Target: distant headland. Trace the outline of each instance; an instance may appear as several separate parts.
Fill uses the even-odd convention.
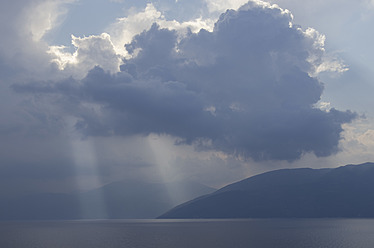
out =
[[[285,169],[273,171],[254,176],[222,188],[212,193],[195,199],[174,208],[159,217],[160,218],[282,218],[374,218],[374,163],[365,163],[358,165],[348,165],[332,169]]]

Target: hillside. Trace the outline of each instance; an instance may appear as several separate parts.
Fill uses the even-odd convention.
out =
[[[213,193],[198,198],[178,206],[160,216],[159,218],[313,218],[336,217],[374,217],[374,162],[357,165],[349,165],[333,169],[286,169],[273,171],[258,175],[227,186]]]

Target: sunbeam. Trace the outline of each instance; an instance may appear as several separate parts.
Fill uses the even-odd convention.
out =
[[[98,171],[98,162],[93,141],[88,139],[84,139],[74,132],[72,132],[71,139],[72,156],[74,161],[75,174],[77,187],[80,191],[79,197],[80,209],[80,218],[85,219],[108,219],[108,213],[106,208],[105,197],[102,192],[97,190],[95,194],[90,194],[89,190],[99,188],[102,184]]]
[[[182,188],[182,184],[177,184],[180,179],[178,176],[178,166],[175,165],[175,155],[173,141],[170,137],[152,134],[147,137],[149,146],[153,154],[154,162],[157,167],[163,182],[165,182],[169,196],[170,201],[174,205],[180,204],[186,197],[186,189]]]

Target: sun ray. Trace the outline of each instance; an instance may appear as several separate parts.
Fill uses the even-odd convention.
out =
[[[94,141],[87,138],[83,138],[74,131],[70,133],[71,137],[70,141],[71,143],[72,155],[74,163],[76,182],[78,188],[80,192],[79,196],[80,212],[80,218],[85,219],[107,219],[109,216],[106,208],[105,195],[99,190],[95,190],[94,194],[86,193],[90,191],[88,190],[97,189],[102,186],[100,175],[98,169],[98,159],[96,154]]]
[[[167,188],[166,189],[168,193],[170,201],[175,205],[179,204],[185,199],[186,191],[181,184],[177,184],[180,179],[178,174],[177,167],[174,163],[175,159],[175,154],[173,150],[174,144],[173,140],[169,137],[152,134],[147,137],[149,146],[153,154],[154,163],[157,167],[160,174],[162,180],[165,184]]]

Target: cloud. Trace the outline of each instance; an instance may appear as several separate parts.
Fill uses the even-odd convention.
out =
[[[67,13],[67,9],[65,5],[75,2],[77,0],[62,0],[58,1],[33,1],[36,2],[24,11],[29,12],[24,15],[26,20],[25,27],[31,33],[33,41],[38,41],[42,39],[45,34],[56,26],[57,26],[60,21],[59,19]]]
[[[0,45],[0,98],[2,107],[0,111],[1,116],[0,125],[3,145],[9,134],[31,136],[45,132],[49,127],[39,125],[46,120],[48,116],[40,106],[42,101],[29,101],[28,97],[16,94],[10,89],[10,85],[17,82],[23,82],[37,80],[44,80],[52,78],[56,80],[62,77],[57,73],[58,69],[50,63],[51,57],[46,53],[47,45],[41,38],[47,31],[55,25],[58,19],[64,12],[64,5],[72,1],[69,0],[57,1],[30,0],[17,0],[13,1],[0,1],[0,33],[2,33]],[[43,14],[39,13],[43,7]]]
[[[227,10],[228,9],[237,9],[248,2],[248,0],[234,0],[230,1],[220,0],[204,0],[210,12],[222,12]]]
[[[253,1],[237,10],[229,10],[220,16],[211,32],[203,29],[196,33],[188,32],[182,39],[175,30],[165,29],[155,24],[148,30],[136,36],[125,47],[131,56],[123,61],[120,72],[113,74],[99,67],[92,69],[83,80],[68,79],[64,81],[13,86],[17,92],[41,92],[57,95],[77,105],[75,109],[66,108],[67,112],[78,119],[75,127],[85,135],[92,136],[167,134],[178,138],[178,144],[190,144],[201,150],[215,150],[246,159],[251,158],[258,161],[267,160],[296,160],[306,153],[313,153],[317,156],[324,157],[336,153],[343,129],[342,125],[356,119],[356,114],[350,111],[341,111],[331,108],[328,112],[314,107],[320,99],[324,85],[314,76],[324,54],[324,48],[319,35],[310,31],[304,31],[299,27],[292,24],[292,14],[274,5],[269,5],[259,1]]]
[[[53,57],[52,62],[56,63],[59,66],[60,70],[65,70],[78,78],[84,77],[89,70],[95,66],[99,66],[105,70],[113,72],[118,72],[121,61],[121,56],[116,51],[109,34],[103,33],[100,35],[92,35],[88,37],[80,38],[72,35],[72,43],[77,50],[73,53],[65,52],[66,47],[62,46],[50,46],[48,51]]]
[[[372,161],[374,158],[373,152],[374,146],[374,128],[371,119],[361,118],[360,120],[356,121],[352,124],[345,124],[345,130],[343,134],[344,139],[342,145],[344,153],[340,155],[344,157],[342,160],[351,161],[355,163],[361,162]]]
[[[87,37],[76,37],[72,35],[72,44],[75,50],[73,53],[69,52],[70,47],[62,46],[49,46],[48,53],[53,57],[52,62],[54,62],[64,74],[71,74],[75,78],[83,78],[87,73],[91,69],[95,66],[99,66],[104,69],[114,73],[119,71],[119,67],[122,58],[127,58],[131,57],[125,48],[124,44],[130,43],[134,36],[151,27],[153,23],[157,23],[162,27],[177,31],[180,36],[184,35],[189,29],[193,32],[197,32],[202,28],[211,30],[214,22],[210,19],[204,19],[200,17],[193,20],[181,22],[174,20],[167,20],[163,14],[151,3],[148,3],[142,12],[131,12],[127,17],[119,18],[107,28],[107,32],[100,35],[91,35]]]
[[[14,82],[37,79],[56,78],[56,72],[57,68],[49,63],[51,58],[46,52],[48,47],[47,43],[43,40],[44,35],[59,24],[59,22],[66,12],[66,5],[75,0],[47,1],[49,0],[16,0],[14,1],[1,1],[0,6],[0,32],[2,33],[0,45],[0,80],[2,80],[0,87],[7,87],[10,81]]]
[[[318,31],[312,28],[308,28],[305,32],[305,35],[310,36],[311,39],[314,40],[313,46],[314,48],[314,53],[311,53],[307,61],[312,64],[314,68],[312,70],[312,75],[316,76],[322,72],[335,72],[340,73],[348,71],[348,67],[344,63],[337,55],[330,53],[326,53],[325,48],[325,43],[326,37],[318,32]]]

